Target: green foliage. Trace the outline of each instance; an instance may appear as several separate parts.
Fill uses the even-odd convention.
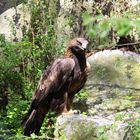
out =
[[[96,140],[109,140],[107,139],[107,135],[106,132],[111,128],[108,126],[101,126],[97,129],[98,133],[99,133],[97,138],[94,139]]]
[[[20,102],[16,103],[14,101],[13,105],[12,103],[8,105],[7,109],[8,109],[6,118],[4,119],[4,123],[7,124],[8,128],[14,132],[18,131],[14,128],[20,128],[20,126],[19,122],[22,120],[23,116],[24,113],[27,108],[27,104],[30,102],[21,100]]]
[[[127,13],[127,18],[126,16],[120,17],[113,16],[111,17],[107,17],[103,15],[99,15],[94,17],[90,16],[88,13],[84,13],[83,18],[84,20],[83,25],[87,27],[86,28],[88,35],[94,38],[96,38],[98,36],[103,40],[104,38],[104,40],[108,38],[110,33],[112,29],[117,32],[118,35],[121,36],[127,36],[132,30],[132,29],[136,28],[136,30],[140,31],[140,19],[132,19],[129,17],[128,19],[128,16],[132,16],[128,14]]]
[[[130,134],[131,138],[131,139],[135,140],[139,140],[140,138],[140,127],[139,123],[140,125],[140,120],[138,117],[138,119],[130,121],[128,126],[126,130],[126,136],[127,134],[129,135],[125,137],[128,137]]]
[[[88,98],[89,92],[86,90],[85,89],[81,90],[78,94],[77,93],[75,97],[79,100],[84,100]]]
[[[53,131],[54,133],[55,128],[56,116],[57,116],[56,113],[50,111],[46,116],[46,117],[41,128],[41,133],[46,135],[47,136],[51,138],[55,137],[54,136]]]
[[[62,140],[67,140],[67,137],[65,133],[63,132],[59,132],[59,136],[60,134],[59,138]],[[75,140],[75,139],[74,138],[74,140]]]
[[[8,94],[9,102],[6,108],[6,114],[1,114],[0,121],[6,125],[6,129],[15,135],[13,139],[28,139],[22,135],[23,132],[20,126],[21,121],[23,117],[27,111],[31,101],[32,96],[37,86],[38,81],[42,73],[51,62],[57,57],[63,54],[64,48],[63,46],[56,46],[56,36],[54,30],[54,24],[53,20],[54,20],[56,15],[50,16],[50,12],[48,9],[48,4],[46,0],[36,1],[33,0],[26,2],[30,10],[31,14],[31,23],[30,27],[28,31],[24,30],[23,29],[24,35],[20,42],[10,42],[6,41],[4,35],[0,35],[0,93],[0,98],[6,91]],[[46,125],[49,117],[55,122],[55,115],[50,113],[52,116],[47,116],[45,121],[41,130],[42,136],[47,137],[46,135],[53,136],[54,126],[53,124],[48,130]],[[38,139],[33,135],[31,139]],[[16,36],[15,29],[12,34]],[[12,30],[15,28],[10,24]],[[12,23],[8,19],[9,22]],[[1,129],[0,132],[1,134]]]
[[[121,0],[119,1],[113,1],[115,2],[110,1],[112,6],[112,7],[108,14],[104,14],[104,13],[101,8],[99,13],[98,11],[98,14],[93,16],[91,13],[87,12],[83,13],[83,26],[85,26],[87,34],[90,38],[95,40],[95,45],[96,47],[96,44],[98,49],[102,49],[106,47],[113,47],[116,43],[117,42],[119,37],[124,36],[128,37],[126,36],[130,35],[131,37],[132,32],[136,31],[136,32],[140,37],[140,22],[139,13],[136,12],[136,7],[139,9],[139,4],[136,6],[134,7],[133,5],[132,7],[125,4],[126,2],[127,1],[122,2]],[[120,11],[117,10],[119,9]],[[125,10],[126,9],[128,10]]]

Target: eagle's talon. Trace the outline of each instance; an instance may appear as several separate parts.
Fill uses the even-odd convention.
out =
[[[73,110],[73,114],[80,114],[82,112],[79,110]]]
[[[64,112],[63,111],[62,116],[66,115],[70,115],[79,114],[82,112],[79,110],[71,110],[67,112]]]

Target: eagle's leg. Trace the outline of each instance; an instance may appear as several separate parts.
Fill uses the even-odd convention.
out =
[[[71,106],[74,96],[70,95],[72,96],[68,96],[68,93],[66,93],[65,96],[65,102],[66,100],[65,104],[64,109],[62,113],[62,115],[69,115],[76,114],[80,114],[80,110],[73,110],[72,111]]]
[[[68,93],[66,92],[64,96],[64,102],[65,100],[63,109],[62,114],[65,113],[69,112],[68,111],[67,105],[68,103]]]

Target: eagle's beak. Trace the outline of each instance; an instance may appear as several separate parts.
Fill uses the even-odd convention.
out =
[[[88,42],[84,42],[84,44],[83,42],[81,47],[84,51],[87,47]]]
[[[85,50],[87,48],[88,42],[85,38],[78,38],[77,41],[80,45],[78,46],[83,50]]]

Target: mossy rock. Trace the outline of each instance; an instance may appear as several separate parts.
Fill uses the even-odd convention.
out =
[[[86,100],[81,101],[81,99],[76,101],[74,104],[74,108],[91,115],[98,114],[107,115],[118,112],[123,110],[132,109],[140,105],[140,55],[137,54],[132,52],[125,52],[118,50],[106,50],[104,51],[98,52],[95,54],[89,57],[88,60],[91,66],[91,71],[86,84],[85,89],[88,90],[88,96]],[[82,103],[84,102],[85,104]],[[86,111],[85,109],[86,106]]]
[[[127,135],[127,131],[125,131],[125,128],[128,126],[127,123],[124,123],[120,121],[115,121],[114,118],[113,120],[114,116],[110,118],[104,118],[100,116],[96,116],[92,117],[93,116],[79,115],[62,115],[60,116],[59,116],[56,123],[55,138],[61,140],[100,140],[126,140],[123,138]]]

